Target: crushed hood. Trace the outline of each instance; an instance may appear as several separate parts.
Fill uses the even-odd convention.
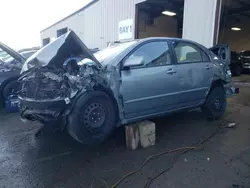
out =
[[[66,60],[71,57],[76,57],[87,58],[97,63],[98,67],[102,67],[100,63],[92,54],[85,45],[73,31],[69,31],[69,32],[61,36],[54,41],[45,46],[38,51],[29,58],[23,65],[21,73],[27,71],[32,68],[37,67],[45,67],[45,66],[61,68]]]
[[[68,104],[70,100],[78,93],[82,91],[91,90],[98,86],[107,87],[107,84],[105,78],[105,70],[98,61],[81,41],[73,31],[71,31],[63,35],[34,54],[24,63],[21,76],[19,78],[20,87],[19,96],[21,99],[38,101],[53,101],[64,100]],[[78,64],[79,61],[86,58],[91,60],[81,65]]]

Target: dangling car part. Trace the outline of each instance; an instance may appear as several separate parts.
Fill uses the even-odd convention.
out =
[[[21,118],[40,121],[48,126],[54,124],[67,129],[71,136],[76,140],[82,143],[91,145],[100,143],[118,126],[141,120],[172,113],[176,111],[201,107],[208,118],[217,119],[224,114],[226,107],[226,96],[234,95],[239,90],[230,86],[231,74],[229,67],[230,61],[230,48],[226,45],[217,46],[210,50],[197,43],[188,40],[167,38],[151,38],[115,44],[97,52],[93,55],[72,30],[40,50],[25,62],[20,79],[21,87],[19,98],[21,102]]]

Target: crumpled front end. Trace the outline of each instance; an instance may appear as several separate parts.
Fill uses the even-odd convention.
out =
[[[98,85],[106,85],[103,74],[102,69],[99,69],[97,66],[84,64],[80,67],[78,71],[73,74],[67,70],[45,67],[33,69],[29,71],[20,78],[19,81],[21,84],[21,89],[19,93],[19,97],[21,102],[21,114],[22,118],[30,120],[37,120],[42,122],[55,121],[62,116],[67,114],[71,107],[75,97],[78,93],[87,91],[88,90],[93,90],[94,87]]]
[[[20,77],[19,80],[21,86],[19,93],[21,115],[22,119],[26,119],[34,121],[36,120],[43,123],[64,120],[64,118],[70,111],[78,94],[94,89],[94,87],[100,85],[106,88],[106,84],[104,76],[104,70],[92,55],[88,52],[86,47],[74,33],[71,32],[53,42],[26,61],[23,67],[23,72]],[[85,58],[89,59],[91,63],[86,63],[82,65],[78,65],[78,62]]]

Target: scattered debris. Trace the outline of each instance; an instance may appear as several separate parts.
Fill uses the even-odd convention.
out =
[[[236,123],[230,123],[226,126],[229,128],[234,128],[236,125]]]
[[[69,98],[65,98],[65,103],[68,104],[70,103],[70,99]]]

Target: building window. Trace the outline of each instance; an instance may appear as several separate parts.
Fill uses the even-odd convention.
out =
[[[42,43],[43,47],[44,46],[50,43],[50,38],[46,38],[42,40],[43,45]]]
[[[57,37],[59,37],[64,34],[68,32],[68,28],[66,28],[68,27],[57,30]]]

